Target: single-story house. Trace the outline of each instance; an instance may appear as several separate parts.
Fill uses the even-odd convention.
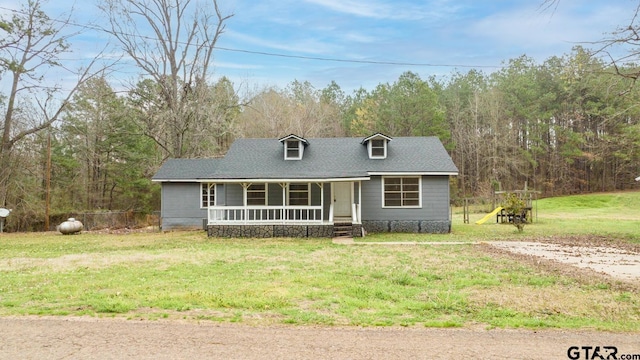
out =
[[[239,139],[234,142],[224,157],[216,159],[168,159],[152,179],[162,186],[161,213],[163,230],[194,227],[204,227],[212,237],[303,237],[362,236],[366,232],[401,232],[446,233],[451,229],[450,194],[449,178],[458,174],[458,169],[437,137],[391,137],[377,133],[365,138],[318,138],[308,139],[292,134],[279,139]]]

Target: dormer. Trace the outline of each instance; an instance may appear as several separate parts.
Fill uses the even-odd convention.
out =
[[[284,145],[284,160],[300,160],[302,159],[305,147],[309,145],[309,142],[305,139],[293,134],[284,137],[278,140]]]
[[[366,145],[368,151],[368,155],[370,159],[386,159],[388,151],[388,144],[392,139],[392,138],[380,133],[376,133],[362,140],[361,144]]]

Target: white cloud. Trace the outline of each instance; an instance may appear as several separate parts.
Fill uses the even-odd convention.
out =
[[[215,61],[215,67],[218,68],[226,69],[243,70],[260,69],[264,68],[263,66],[259,65],[247,64],[243,64],[231,62],[227,62]]]
[[[244,34],[239,32],[229,31],[224,34],[233,41],[253,45],[255,45],[250,47],[255,49],[256,46],[295,53],[317,54],[322,54],[333,53],[336,49],[336,45],[323,42],[310,37],[302,39],[275,41]]]
[[[384,4],[376,4],[375,2],[369,1],[364,2],[355,0],[305,0],[306,2],[328,8],[334,11],[340,12],[363,17],[378,18],[385,18],[390,17],[392,13],[390,8]]]
[[[414,1],[407,2],[393,1],[384,2],[367,0],[304,0],[305,2],[317,5],[338,12],[367,18],[401,20],[418,20],[428,18],[439,18],[453,9],[446,5],[446,1],[437,1],[437,5],[431,4],[424,2],[418,2],[418,4]],[[437,8],[437,11],[432,10]]]
[[[629,11],[622,6],[616,6],[609,3],[601,3],[599,8],[595,8],[594,4],[583,9],[558,7],[554,13],[541,13],[537,5],[515,9],[490,15],[472,24],[467,30],[469,36],[479,39],[483,38],[493,41],[496,45],[519,46],[531,48],[538,47],[564,47],[586,42],[598,41],[603,37],[605,32],[612,31]]]
[[[348,32],[342,36],[343,40],[346,40],[347,42],[368,43],[373,43],[377,41],[379,39],[376,37],[367,35],[356,32]]]

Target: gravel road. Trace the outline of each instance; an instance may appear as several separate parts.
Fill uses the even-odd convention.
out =
[[[500,330],[470,329],[386,328],[270,326],[253,326],[229,324],[165,321],[148,321],[59,317],[8,317],[0,319],[0,359],[250,359],[487,359],[567,359],[570,346],[591,347],[589,357],[597,347],[616,346],[619,354],[640,354],[640,335],[636,333],[608,333],[584,331],[533,330]],[[581,359],[587,358],[581,349]]]

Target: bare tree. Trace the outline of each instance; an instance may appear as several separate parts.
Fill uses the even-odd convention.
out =
[[[309,82],[296,81],[291,82],[285,89],[279,89],[272,87],[265,88],[255,95],[240,116],[240,131],[243,136],[250,137],[280,137],[292,133],[305,137],[323,137],[344,136],[344,132],[341,127],[341,111],[338,100],[330,97],[340,95],[338,87],[328,88],[323,91],[315,89]]]
[[[69,90],[63,91],[60,85],[50,85],[45,76],[46,72],[53,68],[70,71],[61,60],[61,55],[70,51],[69,39],[78,34],[66,31],[70,26],[70,15],[63,18],[52,19],[42,11],[42,3],[38,0],[28,0],[21,10],[15,11],[10,19],[0,19],[0,74],[8,73],[10,80],[10,89],[7,95],[4,115],[1,122],[2,134],[0,141],[0,205],[6,202],[6,185],[11,173],[10,160],[11,150],[19,141],[48,127],[58,119],[66,103],[83,83],[92,76],[90,72],[95,60],[81,71],[74,86]],[[23,110],[19,104],[22,99],[26,103],[35,102],[38,113]]]
[[[618,27],[610,36],[598,42],[600,48],[596,50],[596,54],[603,54],[610,59],[611,63],[614,67],[617,74],[635,81],[640,77],[640,69],[638,65],[640,58],[640,1],[635,9],[631,20],[628,25]]]
[[[223,15],[216,0],[212,0],[212,8],[189,0],[106,0],[100,8],[108,17],[111,25],[107,31],[120,43],[125,53],[134,61],[137,66],[157,84],[163,110],[155,113],[157,120],[146,122],[155,124],[155,129],[144,129],[146,133],[161,147],[166,151],[166,156],[179,158],[192,155],[186,147],[195,121],[202,119],[193,109],[194,94],[206,93],[198,89],[206,86],[216,43],[225,29],[225,22],[234,15]]]
[[[593,41],[584,41],[588,44],[596,46],[592,51],[592,56],[604,58],[614,70],[616,74],[628,79],[631,79],[633,83],[640,78],[640,67],[638,64],[640,61],[640,0],[633,11],[633,14],[629,23],[620,26],[608,35],[599,40]],[[555,12],[562,0],[543,0],[540,6],[541,11],[550,11]]]
[[[560,2],[560,0],[544,0],[541,4],[539,8],[542,11],[550,11],[555,12]]]

